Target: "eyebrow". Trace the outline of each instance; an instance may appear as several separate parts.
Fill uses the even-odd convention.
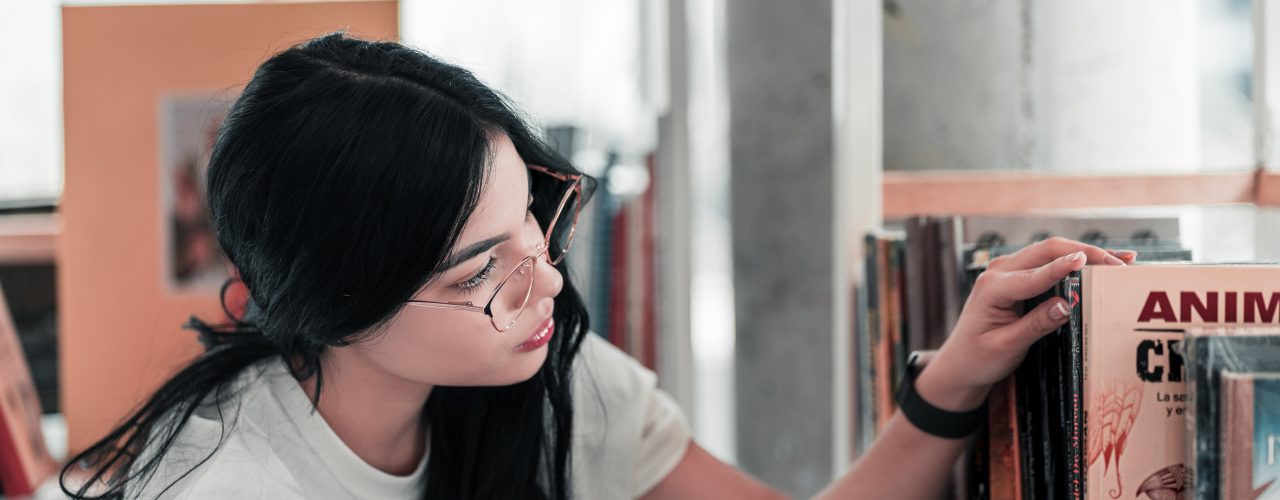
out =
[[[511,235],[507,232],[481,241],[473,244],[454,254],[445,261],[441,268],[443,272],[451,269],[462,263],[467,261],[497,245],[510,239]]]

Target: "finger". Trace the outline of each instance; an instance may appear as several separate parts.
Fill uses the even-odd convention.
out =
[[[1020,353],[1024,353],[1033,343],[1047,334],[1056,330],[1068,321],[1070,314],[1070,309],[1065,300],[1059,297],[1055,297],[1040,304],[1034,309],[1016,321],[1000,328],[991,333],[999,342],[1010,347]]]
[[[1125,264],[1132,264],[1136,259],[1138,252],[1131,250],[1109,250],[1107,252],[1118,258]]]
[[[1119,265],[1125,263],[1121,259],[1098,247],[1059,237],[1053,237],[1036,243],[992,262],[995,266],[989,265],[988,269],[994,268],[1002,270],[1029,269],[1039,267],[1060,257],[1075,252],[1084,252],[1090,264],[1104,264]]]
[[[1001,305],[1008,305],[1043,294],[1071,273],[1084,267],[1086,263],[1086,255],[1082,250],[1059,258],[1037,268],[999,272],[975,286],[976,291],[981,285],[981,293],[993,298]]]

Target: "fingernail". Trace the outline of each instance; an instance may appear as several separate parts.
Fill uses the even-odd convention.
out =
[[[1126,265],[1124,261],[1113,255],[1109,254],[1104,257],[1104,263],[1111,265]]]
[[[1050,317],[1056,321],[1065,319],[1069,316],[1069,312],[1062,302],[1058,302],[1050,311]]]
[[[1111,250],[1110,253],[1118,257],[1123,258],[1136,256],[1137,252],[1133,250]]]
[[[1084,260],[1087,257],[1083,251],[1079,251],[1068,255],[1063,258],[1064,261],[1073,262]]]

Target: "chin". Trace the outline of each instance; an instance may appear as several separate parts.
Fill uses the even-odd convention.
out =
[[[498,385],[512,385],[527,381],[536,375],[546,361],[549,350],[549,346],[544,346],[533,351],[514,353],[516,360],[511,365],[510,379],[505,383]]]

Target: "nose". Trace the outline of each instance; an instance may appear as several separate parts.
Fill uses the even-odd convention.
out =
[[[540,301],[544,298],[555,298],[561,291],[564,284],[563,276],[557,268],[550,264],[549,256],[545,253],[540,258],[536,259],[537,262],[535,266],[534,293],[536,298]]]

